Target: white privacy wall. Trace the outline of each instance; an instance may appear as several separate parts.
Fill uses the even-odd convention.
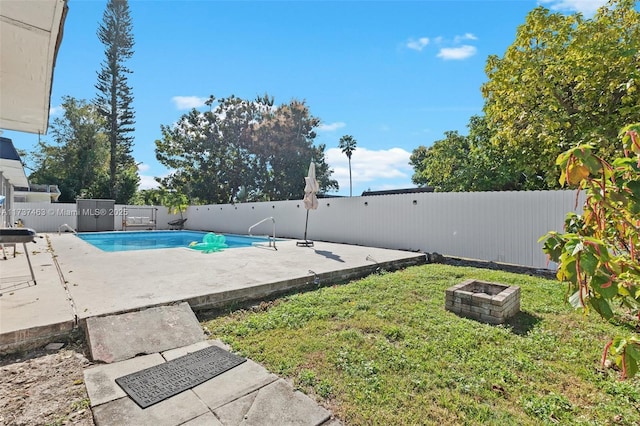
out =
[[[34,229],[39,232],[58,232],[59,228],[64,224],[69,225],[72,229],[77,229],[77,205],[74,203],[42,203],[37,202],[21,203],[15,203],[11,211],[14,215],[14,221],[22,220],[24,226]],[[157,229],[169,229],[168,221],[181,217],[178,215],[172,215],[168,213],[168,208],[161,206],[137,206],[115,205],[114,210],[114,224],[115,230],[122,230],[123,213],[130,217],[150,217],[155,214],[157,226]]]
[[[21,220],[24,227],[32,228],[38,232],[57,232],[61,225],[66,224],[75,229],[77,222],[76,216],[77,210],[76,204],[67,203],[21,202],[14,203],[12,212],[14,221]]]
[[[482,260],[503,262],[540,268],[548,267],[538,239],[551,230],[562,231],[566,213],[575,210],[576,191],[520,191],[516,192],[428,193],[319,199],[319,208],[309,212],[308,239],[407,250],[414,250]],[[200,206],[190,206],[186,214],[188,229],[208,230],[217,232],[246,234],[251,225],[267,217],[274,217],[276,221],[276,236],[301,239],[304,233],[306,211],[300,201],[267,202]],[[253,234],[271,234],[271,221],[256,227]],[[581,194],[578,206],[582,206],[584,198]]]
[[[436,193],[427,193],[320,199],[318,209],[309,212],[307,239],[425,252],[489,261],[495,261],[546,269],[547,262],[538,239],[551,230],[562,231],[566,212],[575,211],[576,191],[519,191],[514,192]],[[301,200],[197,206],[190,206],[185,214],[185,229],[212,231],[222,233],[247,234],[250,226],[266,218],[273,217],[276,222],[276,237],[302,239],[304,234],[306,211]],[[57,232],[62,223],[76,228],[76,205],[59,203],[14,203],[14,220],[21,218],[25,226],[32,228],[39,232]],[[122,230],[122,210],[127,209],[129,216],[148,216],[153,208],[157,209],[157,229],[169,229],[167,222],[180,216],[169,215],[166,207],[124,206],[116,205],[115,230]],[[273,225],[270,220],[253,229],[253,235],[271,235]],[[578,204],[580,211],[585,198],[581,193]]]

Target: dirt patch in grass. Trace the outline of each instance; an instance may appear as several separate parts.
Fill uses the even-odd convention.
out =
[[[4,356],[0,358],[0,374],[2,385],[0,389],[0,425],[65,425],[70,424],[84,426],[94,425],[88,397],[83,379],[83,369],[90,364],[85,355],[84,345],[71,345],[56,351],[40,349],[24,353]]]

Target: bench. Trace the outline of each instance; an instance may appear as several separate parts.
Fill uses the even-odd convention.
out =
[[[156,225],[154,220],[150,217],[136,216],[129,216],[124,219],[122,223],[123,230],[125,231],[129,228],[155,229]]]

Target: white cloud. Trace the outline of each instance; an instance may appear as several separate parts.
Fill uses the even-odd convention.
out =
[[[398,188],[397,184],[389,183],[394,180],[409,181],[414,169],[408,164],[411,153],[401,148],[393,148],[386,150],[371,150],[361,147],[356,147],[351,159],[352,180],[354,188],[361,186],[365,186],[375,183],[374,188],[379,189]],[[331,148],[326,151],[327,161],[330,167],[334,172],[331,177],[339,182],[341,193],[348,193],[349,187],[349,168],[348,159],[339,148]]]
[[[63,106],[62,105],[58,105],[60,106],[51,107],[49,112],[50,116],[53,116],[63,112],[64,110]]]
[[[152,189],[159,188],[160,184],[157,182],[153,176],[151,176],[139,174],[140,180],[139,185],[139,189]]]
[[[347,125],[343,122],[336,122],[327,124],[324,123],[319,125],[318,130],[318,131],[325,132],[331,132],[337,130],[346,126]]]
[[[469,40],[476,40],[478,39],[474,34],[470,33],[465,33],[464,35],[460,36],[455,36],[454,39],[454,43],[456,44],[462,42],[460,41]]]
[[[477,50],[476,47],[469,45],[462,45],[464,46],[449,48],[441,48],[439,52],[436,56],[445,60],[462,60],[470,57],[476,54]]]
[[[608,0],[541,0],[541,4],[550,4],[548,9],[559,11],[580,12],[586,16],[590,16],[594,15],[598,8],[606,4]]]
[[[150,168],[150,166],[148,164],[140,163],[136,165],[139,172],[144,172],[149,170]]]
[[[208,98],[203,97],[191,96],[173,96],[172,101],[178,110],[182,110],[196,108],[204,106]]]
[[[425,37],[420,38],[416,40],[410,38],[406,44],[407,48],[418,51],[422,51],[429,43],[429,38]]]
[[[462,35],[457,35],[452,39],[447,39],[441,36],[438,36],[432,39],[425,37],[420,38],[416,40],[410,38],[405,47],[415,50],[422,51],[432,40],[435,45],[440,47],[438,54],[436,56],[445,60],[463,60],[476,54],[477,48],[469,44],[459,45],[465,41],[477,41],[478,37],[469,32]]]

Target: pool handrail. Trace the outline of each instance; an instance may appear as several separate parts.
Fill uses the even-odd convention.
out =
[[[276,225],[275,218],[273,217],[268,217],[260,221],[249,227],[248,232],[249,236],[253,236],[251,232],[253,228],[269,220],[271,220],[273,224],[273,235],[271,236],[267,235],[269,243],[269,247],[271,247],[271,242],[273,239],[273,247],[276,251],[277,250],[276,243]]]
[[[62,230],[65,229],[70,231],[75,234],[77,234],[77,231],[69,225],[66,223],[61,225],[58,228],[58,235],[60,235]]]

